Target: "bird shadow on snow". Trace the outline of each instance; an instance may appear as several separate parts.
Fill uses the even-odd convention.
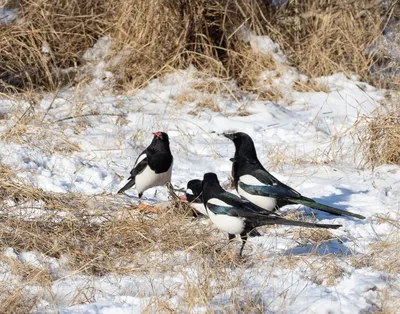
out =
[[[299,255],[297,256],[313,254],[320,256],[332,255],[341,256],[350,256],[356,254],[356,252],[354,252],[349,248],[345,245],[343,243],[348,241],[348,239],[345,238],[341,239],[334,239],[326,242],[320,243],[291,248],[281,253],[286,256],[289,255]]]
[[[351,196],[362,194],[365,194],[369,192],[369,190],[358,191],[356,192],[352,190],[344,188],[339,188],[338,186],[337,190],[339,190],[340,194],[335,193],[325,197],[321,198],[314,197],[313,200],[319,203],[330,206],[347,211],[360,214],[365,216],[366,212],[361,209],[363,208],[358,207],[357,204],[350,204],[354,207],[352,210],[349,203]],[[320,220],[325,219],[331,219],[334,217],[345,217],[354,221],[355,222],[363,224],[366,220],[361,220],[356,218],[343,216],[336,216],[316,209],[312,209],[306,206],[301,206],[307,208],[305,213],[314,213]],[[354,211],[354,208],[360,208],[360,211]],[[340,205],[337,203],[347,203],[347,205]]]

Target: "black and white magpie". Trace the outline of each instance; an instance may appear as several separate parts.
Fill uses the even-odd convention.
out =
[[[169,138],[167,134],[163,132],[153,132],[154,137],[151,143],[138,157],[128,179],[128,183],[117,192],[122,193],[135,185],[139,198],[141,198],[144,191],[152,187],[163,185],[171,181],[172,168],[173,164],[173,157],[170,150],[169,143]]]
[[[203,180],[203,199],[204,205],[211,220],[219,229],[228,233],[230,241],[237,234],[241,236],[243,242],[240,251],[239,255],[241,255],[247,239],[247,235],[254,229],[260,226],[277,224],[297,226],[313,228],[324,228],[337,229],[342,225],[320,224],[297,221],[293,221],[282,218],[277,214],[259,207],[235,195],[224,190],[220,185],[216,173],[205,173]]]
[[[281,182],[269,173],[258,160],[253,141],[249,135],[242,132],[223,135],[234,142],[236,151],[234,157],[230,159],[233,163],[232,168],[232,174],[235,187],[240,196],[246,199],[260,207],[270,211],[276,210],[286,205],[293,204],[300,204],[335,215],[346,215],[361,219],[366,219],[361,215],[349,212],[319,203],[309,198],[302,196],[300,193]]]
[[[197,179],[193,179],[195,180],[190,180],[187,184],[187,189],[185,193],[185,198],[197,212],[203,215],[208,217],[208,215],[204,205],[202,193],[202,181]]]
[[[202,187],[203,182],[201,180],[195,179],[196,180],[192,180],[187,183],[187,189],[185,195],[185,199],[189,202],[190,202],[196,211],[207,217],[209,217],[209,216],[205,207],[203,197],[203,185]],[[251,237],[256,237],[262,235],[255,229],[254,229],[250,231],[248,235]],[[232,240],[235,236],[234,234],[229,234],[229,240]]]

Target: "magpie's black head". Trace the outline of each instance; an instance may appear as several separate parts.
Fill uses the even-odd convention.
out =
[[[169,138],[167,133],[163,132],[153,132],[154,138],[155,139],[162,141],[164,141],[169,142]]]
[[[219,182],[217,175],[214,173],[205,173],[203,179],[203,200],[205,207],[208,201],[208,200],[214,197],[220,193],[224,191],[220,185]]]
[[[246,157],[252,159],[257,159],[257,156],[253,141],[249,135],[243,132],[238,132],[236,133],[229,133],[231,134],[224,133],[224,136],[228,138],[234,142],[235,148],[235,157],[240,156]]]
[[[219,192],[223,191],[223,189],[220,184],[219,180],[216,174],[211,172],[209,173],[204,174],[203,181],[203,195],[205,192],[206,188],[211,189],[215,192],[219,193]]]
[[[193,195],[196,196],[200,195],[201,194],[203,189],[202,186],[202,181],[197,179],[193,180],[192,180],[187,183],[187,189],[192,191]]]
[[[169,144],[169,138],[167,133],[163,132],[155,132],[153,133],[154,137],[151,144],[150,145],[151,148],[157,151],[170,151]]]
[[[206,183],[218,183],[219,185],[219,181],[217,175],[215,173],[211,173],[211,172],[209,173],[205,173],[203,179],[203,188]]]
[[[187,186],[187,190],[185,194],[186,198],[187,201],[192,202],[201,203],[203,202],[202,195],[203,189],[201,180],[196,179],[188,182]]]

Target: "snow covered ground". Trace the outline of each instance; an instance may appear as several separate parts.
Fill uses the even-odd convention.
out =
[[[306,82],[306,78],[289,65],[278,48],[266,38],[253,38],[252,44],[265,53],[273,53],[280,68],[263,74],[283,96],[278,102],[259,100],[256,95],[238,90],[234,82],[210,77],[192,68],[172,73],[150,82],[146,88],[130,93],[119,93],[112,90],[112,74],[105,71],[101,62],[93,65],[99,72],[90,83],[28,100],[1,97],[0,112],[3,119],[0,128],[0,162],[12,168],[22,180],[45,191],[94,195],[116,193],[125,183],[136,157],[150,142],[154,131],[164,131],[169,134],[174,161],[172,180],[174,186],[184,188],[190,179],[201,178],[205,172],[216,172],[221,180],[226,183],[230,174],[234,145],[220,134],[230,131],[244,131],[254,139],[260,160],[280,180],[315,200],[366,216],[365,220],[337,217],[315,211],[316,220],[325,223],[340,223],[344,227],[331,231],[331,237],[323,241],[310,240],[283,227],[259,228],[266,236],[252,238],[245,252],[246,261],[233,266],[222,266],[213,278],[207,269],[215,266],[211,256],[203,255],[201,261],[189,251],[177,251],[166,257],[155,256],[171,264],[170,270],[139,270],[128,275],[107,274],[103,276],[88,276],[64,267],[62,261],[34,251],[17,252],[11,247],[3,252],[5,257],[58,275],[49,289],[34,285],[24,286],[24,293],[39,298],[32,312],[89,313],[126,313],[179,311],[197,313],[246,311],[251,304],[253,312],[280,313],[369,313],[395,308],[394,300],[400,297],[400,277],[393,269],[376,266],[384,263],[385,256],[376,256],[378,247],[394,243],[393,252],[399,254],[400,167],[385,165],[373,169],[361,169],[362,161],[357,138],[360,118],[371,114],[385,97],[385,93],[354,78],[348,79],[341,73],[315,80],[326,90],[317,92],[300,92],[293,86],[296,81]],[[0,280],[3,286],[17,284],[20,279],[10,273],[9,263],[3,261],[0,266]],[[306,217],[311,217],[311,210],[300,206],[287,206],[284,212],[304,211]],[[169,199],[166,190],[160,187],[155,198],[160,201]],[[40,219],[40,209],[29,213],[29,219]],[[155,188],[144,193],[147,199],[154,199]],[[227,236],[214,230],[223,243]],[[114,196],[121,202],[129,196]],[[228,246],[225,250],[237,250],[238,246]],[[212,226],[206,219],[197,223]],[[134,188],[126,194],[136,196]],[[75,297],[82,292],[88,297]],[[194,225],[188,218],[188,228]]]

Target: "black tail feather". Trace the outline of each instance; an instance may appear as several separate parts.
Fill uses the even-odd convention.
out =
[[[349,216],[361,219],[365,219],[365,217],[361,215],[339,209],[326,205],[317,202],[311,199],[307,198],[299,199],[289,199],[289,201],[294,202],[292,203],[304,205],[310,207],[314,209],[320,210],[334,215],[342,215]]]
[[[282,218],[268,218],[264,220],[264,224],[267,225],[275,224],[284,225],[300,226],[301,227],[314,228],[335,229],[342,227],[342,225],[336,224],[323,224],[313,223],[298,221],[289,220]]]
[[[124,192],[130,188],[135,185],[135,181],[134,178],[131,178],[126,185],[119,190],[118,193],[119,194]]]

